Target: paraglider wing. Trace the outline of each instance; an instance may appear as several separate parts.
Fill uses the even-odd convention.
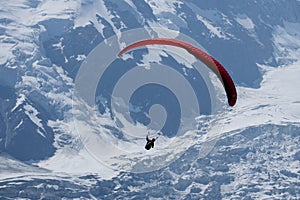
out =
[[[162,38],[156,38],[152,39],[148,39],[136,42],[124,48],[118,55],[119,57],[121,56],[128,51],[135,48],[142,46],[158,44],[159,45],[167,45],[174,46],[185,49],[187,51],[201,61],[213,71],[218,77],[222,83],[226,92],[228,103],[230,106],[234,106],[236,102],[237,98],[237,94],[236,89],[231,77],[230,76],[223,66],[215,59],[211,56],[205,52],[194,46],[188,43],[174,39]]]

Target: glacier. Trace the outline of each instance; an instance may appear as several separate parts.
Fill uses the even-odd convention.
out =
[[[296,0],[264,1],[260,0],[240,2],[230,0],[225,2],[197,0],[170,1],[136,0],[76,0],[72,1],[38,0],[13,0],[0,3],[0,157],[0,197],[4,199],[16,198],[31,199],[186,199],[300,199],[300,150],[300,95],[298,91],[300,70],[300,2]],[[143,107],[130,107],[135,113],[135,124],[125,124],[122,115],[118,116],[123,127],[111,118],[110,104],[105,93],[111,89],[122,70],[107,72],[108,76],[99,82],[107,87],[97,87],[94,107],[75,95],[76,79],[89,55],[102,43],[108,45],[109,38],[116,37],[117,48],[122,49],[125,44],[123,39],[126,31],[140,29],[151,35],[175,38],[183,34],[218,59],[228,70],[237,86],[238,100],[236,107],[229,108],[221,103],[224,96],[222,89],[216,91],[217,100],[222,106],[222,113],[212,120],[211,115],[198,117],[194,128],[181,135],[160,136],[154,149],[148,152],[144,151],[145,134],[148,130],[144,125],[150,116],[139,114]],[[160,51],[154,48],[137,50],[125,56],[124,61],[116,60],[111,64],[129,66],[139,65],[147,70],[153,60],[162,65],[172,65],[194,84],[201,83],[192,66],[197,61],[176,48],[165,48]],[[203,110],[211,99],[204,99]],[[122,102],[115,100],[122,110]],[[218,89],[221,83],[213,82]]]

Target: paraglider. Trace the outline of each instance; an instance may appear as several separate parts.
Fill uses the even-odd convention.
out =
[[[185,49],[187,51],[201,61],[214,72],[222,83],[227,95],[228,103],[230,106],[234,106],[236,102],[237,98],[237,94],[235,86],[233,80],[223,66],[214,58],[210,55],[194,46],[188,43],[178,40],[174,39],[162,38],[156,38],[152,39],[148,39],[136,42],[124,48],[118,55],[120,57],[125,53],[130,50],[139,47],[149,45],[168,45],[177,47]]]
[[[146,138],[147,144],[146,142],[145,149],[147,150],[151,150],[149,149],[154,148],[154,143],[158,137],[150,139],[149,138],[147,134]]]

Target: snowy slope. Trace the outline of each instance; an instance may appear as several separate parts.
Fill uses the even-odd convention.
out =
[[[242,4],[235,1],[222,2],[214,1],[170,1],[135,0],[115,1],[107,0],[65,1],[13,0],[0,3],[0,151],[0,196],[8,198],[49,198],[146,199],[242,199],[299,199],[300,154],[299,147],[300,97],[298,92],[300,69],[300,2],[292,0],[272,1],[248,1]],[[238,103],[233,109],[225,106],[222,114],[196,118],[198,125],[177,137],[161,136],[154,149],[148,152],[143,149],[146,126],[127,124],[121,127],[111,117],[109,112],[102,114],[112,107],[105,105],[107,98],[98,85],[94,106],[76,96],[76,79],[89,55],[101,44],[109,45],[109,37],[116,36],[116,52],[126,44],[125,31],[142,28],[146,34],[175,38],[182,33],[207,51],[224,64],[236,83],[238,92]],[[152,48],[126,55],[121,63],[128,67],[136,64],[147,68],[153,61],[182,70],[185,77],[197,77],[191,67],[196,60],[175,48],[164,48],[162,52]],[[125,73],[121,69],[100,80],[108,91],[119,73]],[[221,87],[216,93],[220,101],[225,98]],[[170,31],[160,32],[167,27]]]

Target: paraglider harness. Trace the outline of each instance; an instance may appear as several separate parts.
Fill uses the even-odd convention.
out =
[[[158,137],[151,139],[150,140],[147,134],[146,138],[147,144],[146,142],[145,149],[147,150],[151,150],[149,149],[154,148],[154,143]]]

